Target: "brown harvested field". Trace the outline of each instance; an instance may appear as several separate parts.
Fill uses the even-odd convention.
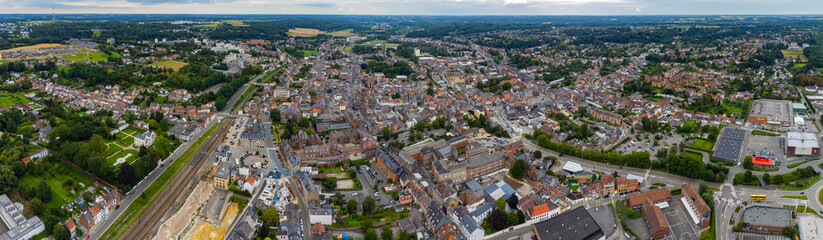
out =
[[[242,22],[244,21],[238,20],[224,20],[223,22],[227,23],[231,25],[241,27],[245,27],[250,26],[246,24]]]
[[[168,60],[166,61],[162,61],[156,62],[150,65],[154,65],[166,67],[173,69],[174,71],[178,71],[179,70],[185,66],[189,64],[188,63],[177,61],[172,60]]]
[[[354,30],[352,29],[344,29],[346,30],[335,31],[328,34],[332,35],[334,37],[347,37],[358,36],[358,34],[351,32]]]
[[[16,51],[33,49],[48,48],[56,47],[61,46],[66,46],[62,44],[38,44],[36,45],[26,46],[9,49],[0,50],[1,51]]]
[[[296,37],[312,37],[316,36],[320,34],[326,34],[330,35],[334,37],[347,37],[356,36],[359,34],[352,33],[353,29],[347,29],[338,31],[330,32],[322,31],[317,29],[309,28],[294,28],[289,30],[287,33],[289,36]]]
[[[325,31],[321,31],[317,29],[307,28],[294,28],[289,30],[287,33],[289,36],[300,37],[312,37],[316,36],[320,34],[326,34],[326,32]]]

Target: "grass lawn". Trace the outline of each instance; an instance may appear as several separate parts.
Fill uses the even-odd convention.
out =
[[[347,46],[346,48],[345,46],[343,50],[345,51],[349,51],[349,52],[353,50],[353,47],[351,46]]]
[[[703,161],[703,157],[702,154],[696,152],[690,151],[683,151],[680,156],[685,159],[695,160],[699,161]]]
[[[145,131],[135,128],[131,126],[122,131],[124,132],[124,133],[132,135],[132,136],[135,135],[144,133]]]
[[[779,136],[779,134],[763,131],[757,130],[753,130],[752,133],[754,135],[771,136]]]
[[[787,207],[793,210],[798,213],[808,213],[817,215],[818,214],[813,208],[809,208],[805,206],[801,205],[797,206],[793,205],[786,205],[783,207]]]
[[[32,102],[32,100],[24,96],[27,92],[18,92],[16,93],[0,93],[0,107],[6,107],[15,105],[20,104],[28,103]]]
[[[64,185],[65,181],[71,179],[74,183],[76,185],[81,182],[87,187],[93,183],[92,179],[79,172],[76,171],[63,162],[54,163],[54,169],[49,169],[45,175],[36,177],[31,174],[25,175],[21,180],[21,184],[36,187],[39,181],[45,181],[51,188],[53,192],[51,200],[46,204],[50,207],[60,207],[77,197],[79,195],[72,195],[71,191],[73,187]],[[82,190],[80,187],[78,190]]]
[[[823,191],[821,191],[818,193],[818,197],[819,201],[823,202]]]
[[[744,109],[741,108],[737,106],[735,106],[726,102],[720,105],[727,110],[727,113],[744,113]]]
[[[208,24],[194,25],[190,26],[193,28],[197,28],[212,29],[216,28],[218,25],[218,23],[211,23],[213,24]]]
[[[790,168],[790,169],[812,161],[819,160],[819,158],[809,158],[801,162],[790,164],[786,167]]]
[[[695,138],[693,144],[687,146],[685,147],[708,152],[712,151],[712,150],[714,143],[706,139],[700,138]]]
[[[121,150],[123,148],[113,142],[110,143],[107,143],[107,149],[105,154],[106,156],[110,156],[115,153]]]
[[[123,146],[130,146],[134,141],[133,137],[131,137],[122,132],[120,132],[116,134],[116,135],[118,143],[122,145]]]
[[[168,61],[161,61],[150,64],[153,65],[167,67],[174,70],[175,71],[176,71],[189,64],[184,62],[171,60],[166,60]]]
[[[107,163],[108,163],[114,166],[118,166],[120,164],[117,164],[117,159],[128,156],[128,157],[124,160],[130,164],[134,162],[136,160],[139,153],[137,150],[129,149],[121,151],[120,152],[114,155],[107,158]]]
[[[808,60],[805,55],[804,55],[802,50],[781,50],[782,54],[783,52],[784,57],[795,59],[799,56],[800,58],[799,62],[807,62]]]
[[[805,195],[785,195],[781,196],[781,198],[798,199],[808,200],[807,199],[809,198]]]
[[[753,175],[753,179],[750,181],[746,182],[742,181],[744,180],[744,173],[736,173],[734,179],[734,184],[741,185],[759,186],[760,184],[759,180],[756,177],[756,175]]]
[[[68,61],[77,62],[82,62],[86,61],[95,62],[105,61],[108,59],[109,55],[103,52],[92,52],[86,49],[80,49],[76,54],[62,55],[61,58]],[[110,56],[117,58],[123,57],[120,54],[114,53]]]
[[[818,175],[819,176],[814,176],[814,177],[796,181],[797,182],[786,184],[785,186],[779,187],[784,190],[794,191],[798,191],[807,189],[811,186],[820,181],[821,177]]]
[[[131,225],[134,220],[140,217],[145,206],[149,204],[165,187],[170,180],[179,172],[182,167],[189,162],[194,155],[205,143],[208,137],[212,135],[220,124],[215,124],[209,129],[199,138],[175,161],[133,202],[102,236],[112,239],[122,238],[121,234]],[[226,125],[229,122],[224,121]]]
[[[691,129],[696,129],[698,127],[698,123],[694,120],[686,120],[682,125],[682,127],[687,127]]]

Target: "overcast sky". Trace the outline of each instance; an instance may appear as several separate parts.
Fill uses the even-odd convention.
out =
[[[52,3],[57,14],[70,13],[141,13],[226,14],[360,14],[383,15],[667,15],[690,14],[823,14],[823,0],[335,0],[168,0],[0,0],[0,14],[21,13],[51,13]]]

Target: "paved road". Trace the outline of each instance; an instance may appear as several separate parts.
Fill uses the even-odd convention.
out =
[[[109,214],[108,218],[94,226],[89,233],[90,239],[100,239],[105,231],[111,227],[113,223],[117,220],[130,205],[137,198],[174,162],[196,141],[185,142],[172,153],[164,162],[163,166],[159,166],[134,187],[131,191],[123,196],[119,208]],[[248,83],[242,86],[231,98],[224,109],[218,115],[225,114],[229,112],[242,94],[249,86],[253,82],[257,81],[262,75],[262,73]],[[196,133],[193,139],[198,139],[210,128],[218,121],[216,120],[210,122],[200,131]],[[222,119],[222,116],[216,116],[217,120]]]

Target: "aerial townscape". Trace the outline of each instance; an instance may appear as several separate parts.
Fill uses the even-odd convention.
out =
[[[476,6],[497,6],[485,1],[421,2],[363,0],[375,7],[373,12],[343,6],[361,3],[283,2],[297,10],[265,14],[246,1],[125,1],[121,4],[82,1],[15,3],[0,1],[11,7],[0,14],[0,239],[86,239],[373,240],[576,240],[653,239],[682,240],[823,240],[823,162],[821,156],[823,92],[823,15],[778,15],[796,8],[754,2],[751,13],[724,14],[724,5],[704,2],[707,12],[686,8],[673,12],[652,3],[641,9],[618,7],[611,1],[500,1],[497,11]],[[611,12],[578,13],[578,6],[599,6]],[[555,5],[568,8],[569,13],[533,10]],[[237,6],[248,6],[249,14],[236,13]],[[469,7],[452,12],[446,11],[461,3]],[[811,3],[806,8],[823,9],[823,3]],[[683,6],[683,0],[673,0],[672,7]]]

